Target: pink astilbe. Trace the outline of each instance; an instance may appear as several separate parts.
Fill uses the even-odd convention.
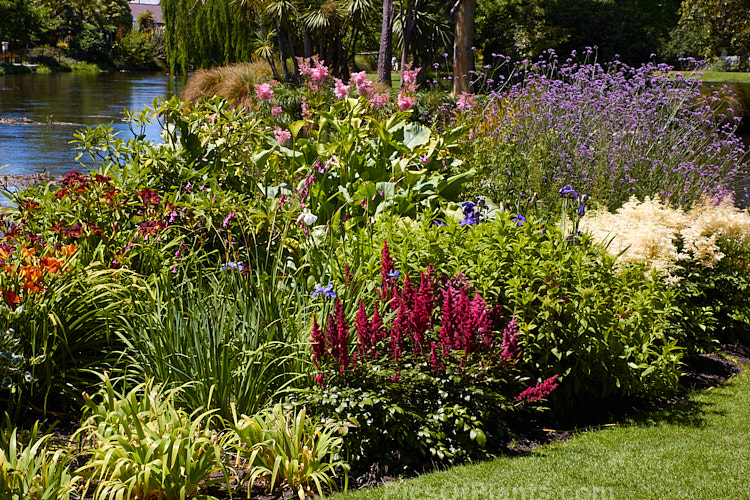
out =
[[[365,359],[372,349],[372,337],[371,326],[362,300],[360,300],[358,309],[355,320],[355,326],[357,334],[358,342],[357,346],[360,359]]]
[[[519,394],[515,399],[516,403],[534,402],[546,398],[551,392],[557,388],[559,384],[557,383],[558,375],[556,374],[551,377],[539,383],[535,386],[528,388]]]
[[[313,324],[311,334],[311,338],[313,353],[313,360],[316,366],[320,367],[320,365],[326,352],[326,339],[324,333],[320,329],[318,325],[316,316],[314,314],[313,319]]]
[[[334,93],[337,99],[343,99],[349,96],[349,86],[343,84],[342,80],[338,79],[339,78],[334,78],[335,87],[334,89]]]
[[[370,343],[373,347],[377,345],[380,341],[384,339],[386,334],[383,325],[383,321],[376,304],[372,317],[370,321],[370,330],[371,336]],[[377,351],[374,352],[375,358],[379,355]]]
[[[278,106],[272,108],[271,112],[272,116],[277,117],[282,113],[282,108]]]
[[[441,309],[441,319],[442,325],[439,334],[439,339],[443,354],[443,356],[447,356],[450,351],[453,347],[455,340],[454,307],[454,300],[452,295],[449,290],[443,290],[443,301]]]
[[[375,93],[370,96],[370,106],[374,108],[382,108],[387,105],[390,100],[390,94],[386,92],[384,93]]]
[[[255,91],[258,98],[262,101],[271,101],[273,97],[274,93],[271,88],[269,83],[262,84],[255,84]]]
[[[518,344],[520,333],[519,327],[514,317],[506,326],[502,333],[501,359],[509,360],[517,356],[520,351]]]
[[[335,306],[337,342],[337,352],[335,357],[339,364],[341,373],[343,372],[348,368],[349,362],[349,329],[345,317],[342,305],[340,299],[337,298]]]
[[[398,361],[401,356],[403,348],[403,344],[407,330],[406,328],[408,320],[406,312],[406,308],[399,307],[398,311],[391,327],[390,348],[394,361],[398,362]]]
[[[494,340],[493,331],[493,323],[490,312],[490,308],[477,292],[470,306],[474,324],[476,329],[476,333],[481,343],[483,349],[490,352]]]
[[[368,97],[372,90],[373,84],[371,80],[366,76],[366,71],[362,71],[357,73],[352,73],[350,80],[350,85],[355,85],[356,87],[357,93],[359,96]]]
[[[432,287],[428,273],[421,272],[420,275],[420,287],[419,291],[415,296],[412,314],[413,336],[415,347],[418,347],[420,353],[424,340],[424,335],[432,328],[432,318],[433,298]]]
[[[445,372],[445,367],[438,357],[436,346],[434,342],[430,342],[430,360],[429,358],[430,365],[430,370],[433,375],[437,375]]]
[[[471,308],[471,303],[465,290],[462,288],[459,293],[459,299],[456,305],[454,314],[455,320],[456,334],[454,340],[454,348],[463,350],[468,357],[474,346],[477,329],[474,323],[474,319]]]

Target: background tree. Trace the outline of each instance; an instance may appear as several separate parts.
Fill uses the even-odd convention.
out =
[[[377,72],[377,83],[383,85],[390,87],[392,84],[391,77],[393,50],[392,52],[393,36],[394,9],[393,0],[383,0],[381,35],[378,55]]]
[[[672,57],[695,56],[705,58],[717,57],[723,54],[730,55],[747,55],[750,51],[750,0],[684,0],[680,9],[678,27],[673,34],[669,46]]]
[[[471,90],[469,83],[470,79],[470,71],[474,71],[474,34],[475,0],[457,0],[451,11],[451,16],[455,17],[455,24],[453,85],[452,93],[454,96],[464,92],[470,92]]]

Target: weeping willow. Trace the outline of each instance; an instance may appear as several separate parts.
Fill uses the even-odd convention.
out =
[[[257,25],[250,12],[243,8],[237,3],[224,0],[162,0],[161,4],[165,27],[165,42],[167,49],[167,62],[172,72],[186,72],[191,68],[203,68],[250,60],[252,52],[251,43]]]

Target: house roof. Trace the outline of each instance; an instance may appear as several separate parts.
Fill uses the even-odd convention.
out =
[[[156,24],[159,25],[163,24],[162,13],[160,5],[147,4],[139,3],[129,3],[130,10],[134,20],[136,20],[141,12],[146,11],[152,11],[154,14],[154,19]]]

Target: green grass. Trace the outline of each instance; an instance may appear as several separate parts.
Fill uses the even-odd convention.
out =
[[[740,72],[730,72],[708,71],[703,71],[701,77],[701,81],[708,83],[737,83],[750,84],[750,73]],[[678,73],[688,76],[694,72],[691,71],[679,71]]]
[[[483,463],[453,468],[371,490],[364,490],[334,496],[335,500],[354,499],[453,499],[505,498],[668,499],[688,499],[747,498],[750,487],[750,419],[747,412],[750,407],[750,370],[746,369],[737,377],[722,387],[692,396],[689,401],[617,426],[577,434],[568,441],[546,445],[527,455],[514,457],[507,456]]]

